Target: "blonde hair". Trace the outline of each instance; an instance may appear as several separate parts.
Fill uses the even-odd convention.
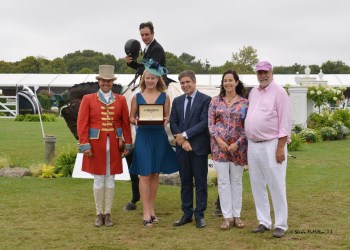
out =
[[[163,79],[161,78],[163,77],[157,76],[153,75],[159,79],[158,80],[156,87],[156,88],[159,92],[163,92],[167,89],[166,84],[165,84]],[[146,70],[144,70],[143,74],[140,81],[140,88],[141,92],[144,92],[145,88],[146,90],[145,78]],[[154,75],[151,73],[147,71],[149,74]]]

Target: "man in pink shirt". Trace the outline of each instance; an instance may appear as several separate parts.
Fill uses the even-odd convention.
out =
[[[249,172],[253,196],[256,208],[257,218],[259,222],[259,226],[252,230],[253,233],[261,233],[272,228],[267,187],[269,188],[275,215],[275,223],[273,236],[277,238],[283,237],[288,227],[287,223],[288,213],[288,209],[286,195],[286,178],[287,156],[287,143],[290,142],[291,128],[291,110],[289,97],[286,91],[273,80],[272,65],[266,61],[260,61],[256,66],[256,70],[259,86],[253,88],[249,95],[249,106],[245,122],[245,131],[248,142],[248,158]]]

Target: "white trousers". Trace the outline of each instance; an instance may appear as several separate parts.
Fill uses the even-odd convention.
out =
[[[260,224],[262,224],[270,229],[272,225],[270,213],[270,208],[267,187],[268,186],[270,193],[274,210],[275,218],[275,228],[280,228],[284,230],[288,229],[287,221],[288,217],[288,210],[286,194],[286,178],[287,156],[287,145],[285,145],[285,151],[286,159],[282,164],[278,164],[275,159],[278,139],[274,139],[269,141],[258,143],[248,140],[248,157],[249,173],[253,196],[256,208],[257,218]]]
[[[232,162],[223,162],[213,161],[214,166],[216,170],[218,183],[218,189],[221,208],[222,213],[224,218],[240,217],[241,210],[242,206],[242,193],[243,189],[242,184],[243,166],[236,165]]]

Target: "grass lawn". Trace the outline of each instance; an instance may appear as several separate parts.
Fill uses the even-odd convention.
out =
[[[5,158],[8,160],[11,166],[30,167],[30,166],[45,162],[45,146],[42,135],[41,127],[39,122],[17,122],[12,119],[0,119],[0,157]],[[68,128],[63,118],[58,118],[56,122],[43,122],[44,132],[47,135],[53,135],[57,137],[56,146],[56,154],[57,154],[70,147],[76,147],[77,143],[73,135]]]
[[[248,171],[244,172],[243,180],[244,184],[242,219],[247,226],[243,229],[232,228],[228,231],[221,231],[219,227],[222,219],[212,215],[214,208],[213,204],[217,195],[217,187],[209,187],[208,208],[205,217],[208,226],[203,229],[196,229],[194,223],[175,228],[171,225],[181,216],[180,205],[180,189],[176,186],[160,186],[157,198],[156,211],[161,223],[149,229],[142,226],[142,206],[139,202],[137,211],[126,212],[121,208],[130,200],[131,190],[130,182],[116,181],[116,193],[112,216],[116,225],[111,228],[93,228],[95,213],[92,189],[93,180],[65,178],[49,179],[28,177],[24,178],[0,178],[0,249],[350,249],[350,211],[350,140],[332,141],[305,145],[301,152],[291,152],[296,158],[288,158],[287,181],[287,192],[289,208],[289,230],[283,239],[273,239],[271,231],[256,235],[251,233],[251,229],[257,225],[254,205],[251,192]],[[0,132],[1,152],[12,157],[13,162],[22,155],[24,160],[17,162],[39,162],[44,158],[40,127],[37,123],[19,123],[23,125],[23,130],[18,130],[15,125]],[[65,127],[64,121],[59,121],[56,127],[51,123],[44,124],[48,134],[55,134],[58,138],[57,149],[75,145],[75,139]],[[5,123],[12,124],[10,120],[0,120],[1,129]],[[35,144],[25,137],[38,138]],[[21,135],[9,135],[21,131]],[[58,124],[63,128],[57,129]],[[32,143],[30,148],[27,143]],[[43,154],[38,156],[33,154]]]

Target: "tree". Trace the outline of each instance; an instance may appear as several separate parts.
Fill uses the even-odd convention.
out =
[[[54,58],[56,59],[52,60],[50,64],[52,71],[51,73],[57,73],[55,74],[60,73],[68,73],[64,60],[61,58]]]
[[[350,67],[343,62],[339,60],[340,61],[329,61],[329,60],[324,63],[323,63],[321,67],[323,71],[323,73],[328,74],[349,74],[350,72]]]
[[[187,53],[183,52],[179,57],[180,60],[185,64],[189,65],[193,63],[195,59],[195,56],[193,56]]]
[[[253,68],[257,63],[258,61],[257,50],[252,47],[252,46],[245,47],[247,46],[245,46],[241,49],[239,49],[239,52],[233,53],[232,56],[232,60],[231,60],[234,65],[233,69],[237,71],[237,73],[245,74],[250,73],[254,73],[254,68]]]
[[[87,68],[92,70],[92,72],[97,73],[98,71],[99,65],[103,64],[107,64],[115,66],[116,62],[116,60],[114,56],[110,54],[108,54],[104,55],[104,54],[100,52],[96,52],[92,50],[83,50],[82,52],[80,51],[76,51],[73,53],[68,54],[63,57],[64,62],[67,67],[67,71],[70,73],[77,73],[83,68]]]
[[[51,61],[47,59],[44,57],[37,57],[37,60],[39,64],[39,69],[40,73],[46,73],[44,74],[52,73],[53,70],[52,69],[50,63],[51,65]]]
[[[186,69],[186,65],[183,60],[182,60],[175,55],[169,52],[165,52],[166,60],[166,67],[170,75],[171,74],[177,74],[182,71]]]
[[[2,61],[0,61],[0,73],[15,73],[16,71],[16,67],[15,63],[8,62]]]
[[[19,62],[17,67],[16,69],[16,73],[40,73],[40,62],[34,56],[30,56],[23,59]]]
[[[78,72],[76,73],[83,74],[94,74],[95,72],[89,68],[83,68]]]

